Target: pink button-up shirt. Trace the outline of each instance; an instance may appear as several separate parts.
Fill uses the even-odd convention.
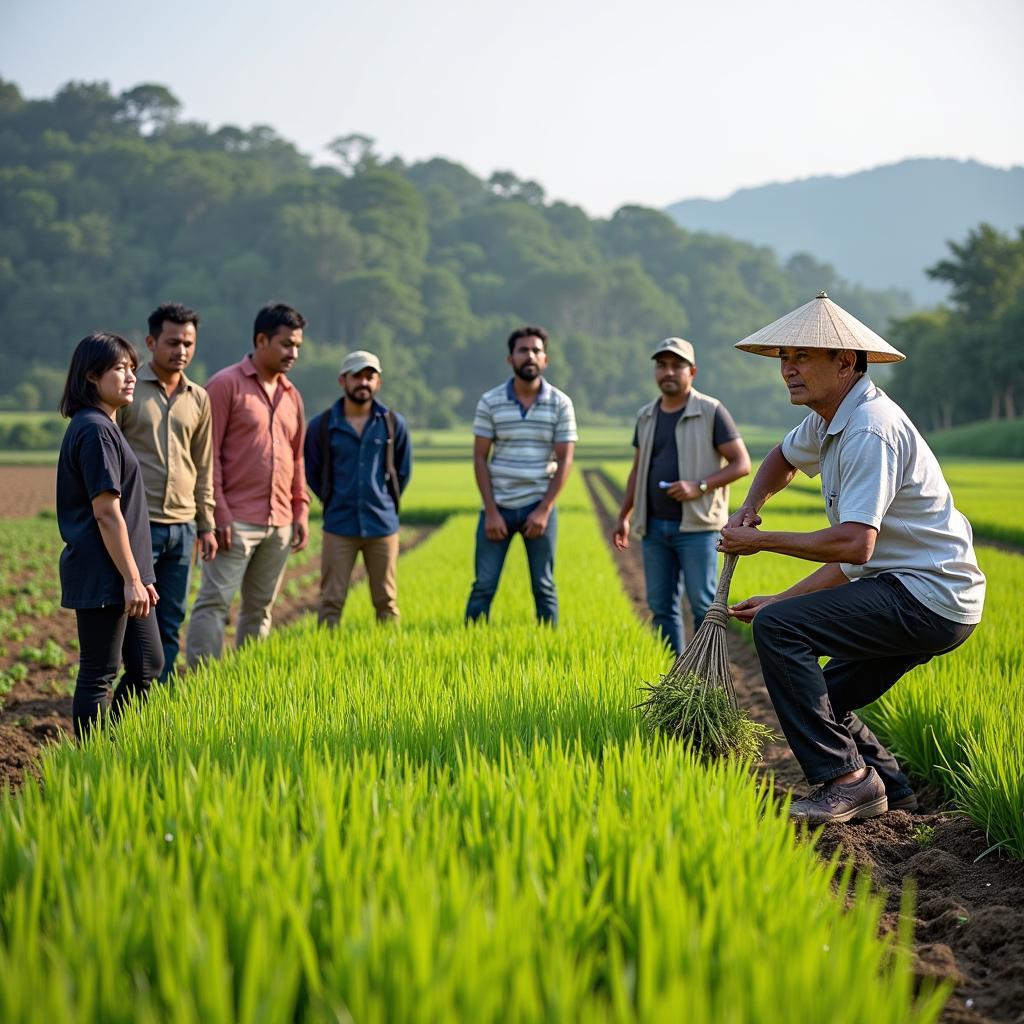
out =
[[[206,385],[211,404],[214,466],[215,519],[218,529],[236,522],[281,526],[308,521],[309,498],[305,488],[303,459],[304,411],[301,395],[286,377],[280,377],[272,399],[261,383],[250,355],[216,373]]]

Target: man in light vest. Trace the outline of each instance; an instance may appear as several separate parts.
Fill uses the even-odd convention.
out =
[[[717,577],[717,540],[728,514],[729,484],[750,472],[750,458],[730,414],[722,403],[692,387],[697,370],[693,344],[675,336],[661,342],[653,354],[655,379],[662,396],[639,410],[633,441],[635,456],[612,541],[620,551],[628,548],[631,531],[642,538],[647,599],[656,629],[677,657],[683,648],[681,602],[684,588],[692,610],[694,632],[699,627],[715,596]]]

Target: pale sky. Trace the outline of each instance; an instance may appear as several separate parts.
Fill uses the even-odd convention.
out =
[[[268,0],[185,0],[160,5],[144,0],[0,0],[0,73],[30,97],[49,96],[68,79],[109,81],[115,92],[146,81],[166,84],[184,104],[184,116],[212,125],[266,123],[319,160],[328,139],[355,131],[375,137],[380,152],[410,161],[443,155],[486,177],[499,168],[539,181],[549,194],[605,216],[629,201],[658,207],[684,197],[722,197],[741,187],[822,174],[843,174],[916,155],[972,158],[999,166],[1024,165],[1024,0],[860,0],[856,2],[744,0],[635,0],[627,4],[595,0],[399,0],[273,3]]]

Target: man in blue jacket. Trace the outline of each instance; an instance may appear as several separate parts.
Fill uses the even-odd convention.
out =
[[[381,386],[381,364],[376,354],[356,350],[344,358],[338,375],[343,397],[309,423],[304,450],[307,483],[323,504],[323,541],[318,622],[334,627],[340,620],[357,555],[362,552],[378,622],[398,621],[396,569],[399,550],[399,499],[411,475],[411,449],[405,420],[373,398]]]

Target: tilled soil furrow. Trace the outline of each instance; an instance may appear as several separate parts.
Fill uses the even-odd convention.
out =
[[[77,663],[75,616],[72,612],[62,609],[51,615],[34,619],[32,625],[34,636],[51,638],[66,654],[66,665],[56,669],[35,664],[26,665],[27,675],[13,686],[0,707],[0,788],[18,789],[27,775],[34,775],[41,751],[49,743],[73,736],[72,701],[73,679],[69,677],[68,667]],[[316,565],[293,565],[287,570],[274,611],[274,627],[286,626],[317,607],[319,582],[306,583],[297,595],[288,595],[290,583],[318,574]],[[410,532],[401,543],[401,553],[406,553],[424,542],[436,527],[422,527]],[[365,569],[361,562],[353,572],[353,584],[365,578]],[[0,668],[5,668],[12,659],[10,655],[0,659]],[[181,649],[184,653],[184,626]]]

